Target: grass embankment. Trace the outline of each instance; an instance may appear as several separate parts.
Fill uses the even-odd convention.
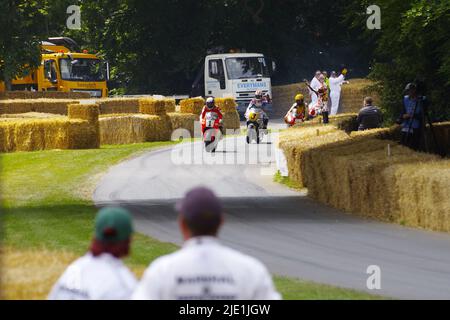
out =
[[[107,146],[94,150],[72,150],[1,154],[2,170],[1,177],[2,184],[4,232],[3,236],[1,281],[2,287],[0,291],[5,299],[44,299],[53,284],[70,262],[86,252],[92,235],[94,218],[96,210],[89,198],[100,174],[113,164],[143,151],[170,144],[170,142],[156,142],[128,145]],[[376,297],[364,293],[280,277],[275,277],[276,286],[286,299],[371,299]],[[151,261],[157,257],[174,251],[178,248],[170,243],[163,243],[137,233],[134,238],[131,256],[125,262],[139,277]]]
[[[287,176],[282,176],[280,172],[281,171],[277,171],[274,176],[273,181],[284,185],[288,187],[289,188],[294,189],[299,191],[303,190],[307,190],[304,188],[303,188],[301,184],[292,179],[291,179]]]

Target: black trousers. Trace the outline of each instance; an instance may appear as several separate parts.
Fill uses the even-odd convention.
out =
[[[322,113],[323,119],[323,123],[329,123],[329,112],[327,111],[323,111]]]
[[[421,130],[419,129],[413,129],[412,133],[404,132],[402,132],[401,139],[401,144],[405,146],[409,147],[415,150],[419,150],[420,146],[421,134]]]

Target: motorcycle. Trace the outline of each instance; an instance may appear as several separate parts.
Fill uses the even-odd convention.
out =
[[[303,113],[299,113],[297,112],[297,108],[295,108],[292,112],[288,113],[284,118],[285,123],[290,127],[296,124],[297,119],[298,120],[302,122],[305,121],[305,118]]]
[[[216,112],[207,112],[204,119],[202,121],[202,128],[204,145],[207,152],[215,152],[218,144],[222,137],[222,124]]]
[[[253,140],[254,142],[255,140],[258,145],[263,139],[265,134],[266,136],[267,134],[267,129],[264,129],[263,118],[262,120],[261,114],[260,112],[252,111],[249,114],[247,122],[247,132],[246,141],[249,145]]]

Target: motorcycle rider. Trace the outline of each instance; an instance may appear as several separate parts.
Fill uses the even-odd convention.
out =
[[[246,111],[245,116],[248,125],[250,114],[252,111],[260,115],[260,116],[263,121],[263,128],[261,129],[267,129],[267,124],[268,126],[269,119],[265,111],[264,110],[264,106],[263,95],[261,90],[257,90],[255,93],[255,98],[251,100],[251,101]]]
[[[304,97],[303,94],[297,94],[295,97],[295,102],[286,114],[284,118],[285,122],[287,123],[289,127],[295,124],[296,120],[298,119],[302,121],[305,121],[306,117],[306,105],[304,101]]]
[[[200,121],[202,125],[202,134],[204,134],[205,129],[204,124],[206,120],[205,119],[207,113],[210,112],[216,113],[219,120],[219,127],[222,133],[223,133],[223,115],[220,110],[215,104],[215,100],[214,97],[208,97],[206,101],[206,105],[203,108],[200,117]]]
[[[309,113],[309,118],[313,118],[318,114],[322,114],[323,118],[323,123],[329,123],[328,115],[329,117],[328,98],[328,89],[325,83],[325,78],[322,74],[319,77],[319,86],[317,89],[313,88],[307,81],[306,83],[311,92],[317,96],[317,101],[315,105],[310,104]]]

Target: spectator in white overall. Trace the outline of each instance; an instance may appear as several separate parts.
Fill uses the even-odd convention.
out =
[[[185,241],[183,246],[179,251],[157,259],[148,267],[137,289],[133,295],[133,299],[168,300],[256,300],[281,299],[280,295],[275,289],[271,277],[266,268],[262,263],[253,258],[221,244],[217,237],[218,232],[223,222],[223,211],[221,203],[212,191],[206,188],[199,187],[189,191],[176,207],[179,214],[179,227]]]
[[[331,78],[329,79],[330,89],[330,94],[331,106],[330,115],[337,115],[340,99],[341,91],[341,87],[344,83],[348,83],[345,79],[345,74],[347,73],[346,69],[344,69],[341,75],[337,77],[337,74],[334,70],[331,74]]]
[[[318,103],[318,95],[313,91],[317,91],[322,87],[322,83],[318,80],[322,77],[321,76],[323,77],[321,71],[316,71],[315,75],[311,81],[310,82],[310,88],[309,90],[311,101],[309,105],[309,110],[316,108],[316,107]]]
[[[49,300],[120,300],[129,299],[137,284],[136,278],[126,266],[122,263],[121,259],[128,255],[130,247],[131,237],[133,231],[131,215],[125,210],[120,208],[102,208],[97,215],[95,223],[95,235],[90,250],[87,254],[73,262],[66,270],[54,286],[48,297]]]

